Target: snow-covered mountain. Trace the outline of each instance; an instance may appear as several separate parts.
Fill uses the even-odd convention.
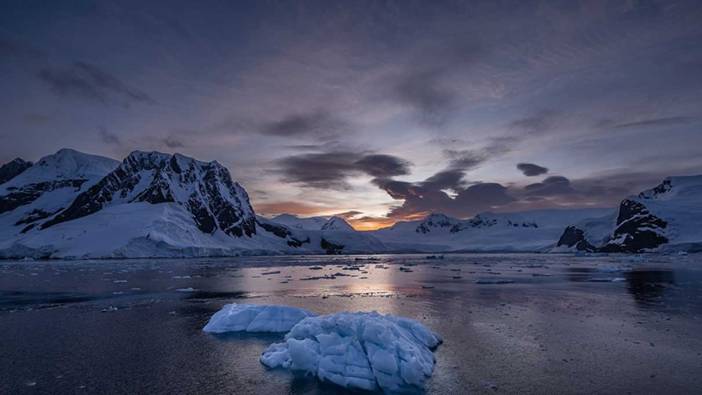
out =
[[[610,252],[636,252],[673,250],[702,251],[702,184],[702,175],[697,176],[669,177],[656,187],[627,198],[622,201],[616,214],[600,218],[589,219],[567,227],[557,244],[557,250],[572,250]]]
[[[256,216],[244,188],[232,180],[228,170],[217,162],[202,162],[182,155],[134,151],[120,163],[111,159],[81,153],[71,150],[62,150],[43,159],[0,187],[0,257],[148,257],[237,255],[242,254],[325,253],[384,251],[384,246],[372,236],[346,229],[337,219],[328,219],[314,230],[292,228]]]
[[[272,218],[272,221],[292,228],[308,230],[323,230],[346,231],[353,232],[354,229],[344,218],[336,216],[327,217],[323,216],[307,217],[300,217],[290,214],[282,214]]]
[[[612,209],[558,209],[508,213],[484,213],[465,220],[457,219],[441,214],[432,214],[421,220],[416,221],[400,222],[389,228],[371,232],[390,249],[400,251],[542,251],[552,247],[567,225],[594,216],[606,215]]]
[[[69,149],[62,149],[56,153],[42,158],[36,163],[0,185],[0,240],[8,240],[13,236],[21,233],[25,233],[32,228],[39,222],[52,216],[67,207],[79,193],[86,190],[117,166],[118,162],[108,158],[85,154]]]

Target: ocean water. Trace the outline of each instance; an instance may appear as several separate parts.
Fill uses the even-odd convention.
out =
[[[437,364],[424,392],[431,394],[490,393],[699,393],[702,385],[702,255],[584,256],[533,254],[452,254],[441,256],[418,255],[263,257],[178,260],[123,260],[27,262],[0,261],[0,393],[90,393],[325,394],[346,393],[334,386],[284,371],[266,369],[257,359],[268,344],[281,340],[283,335],[239,334],[216,336],[201,331],[210,316],[226,303],[286,304],[324,313],[373,310],[414,318],[442,335],[444,342],[435,352]]]

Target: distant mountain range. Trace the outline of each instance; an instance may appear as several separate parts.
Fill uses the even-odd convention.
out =
[[[633,252],[680,250],[695,251],[702,250],[702,209],[702,176],[668,178],[660,185],[637,196],[624,199],[618,209],[575,209],[543,210],[514,213],[485,213],[463,220],[434,213],[419,221],[400,222],[389,228],[368,232],[355,231],[341,216],[301,218],[286,213],[271,219],[256,215],[244,188],[232,180],[228,170],[217,162],[203,162],[182,155],[135,151],[121,162],[64,148],[32,164],[19,158],[0,167],[0,258],[114,258],[224,256],[266,254],[286,254],[495,251],[546,252],[550,251]]]

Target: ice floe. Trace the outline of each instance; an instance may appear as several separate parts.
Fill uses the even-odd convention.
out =
[[[421,389],[433,372],[435,360],[432,350],[442,342],[440,337],[417,321],[390,315],[383,315],[376,312],[365,313],[345,313],[340,313],[306,318],[295,325],[285,337],[284,342],[272,344],[261,356],[261,362],[271,368],[281,367],[314,375],[324,381],[328,381],[344,387],[368,390],[380,389],[387,392],[401,392]]]
[[[237,332],[287,332],[296,324],[305,318],[314,316],[315,314],[309,311],[299,308],[286,306],[270,305],[238,304],[235,303],[226,305],[211,317],[203,331],[214,333]]]

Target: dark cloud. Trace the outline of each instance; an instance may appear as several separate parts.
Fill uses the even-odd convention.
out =
[[[516,167],[526,176],[530,177],[535,176],[546,174],[548,172],[548,168],[543,167],[532,163],[518,163]]]
[[[464,170],[460,169],[448,169],[439,172],[431,176],[422,182],[420,184],[424,187],[436,189],[448,189],[457,190],[464,186],[463,178],[465,174]]]
[[[153,99],[145,93],[129,86],[114,76],[94,65],[83,62],[75,62],[71,66],[64,68],[44,67],[38,73],[38,78],[45,83],[55,93],[64,96],[74,96],[101,103],[107,104],[114,100],[120,100],[125,106],[133,102],[154,103]]]
[[[515,201],[515,198],[510,195],[507,188],[498,183],[478,183],[470,186],[459,192],[454,199],[458,207],[458,211],[464,216],[477,213],[484,210],[494,209]]]
[[[304,186],[323,189],[348,189],[347,177],[364,174],[376,177],[389,177],[408,174],[410,163],[400,158],[389,155],[362,153],[347,151],[330,151],[332,152],[312,153],[292,156],[284,158],[276,162],[277,166],[276,172],[283,175],[282,181],[292,183],[298,183]]]
[[[381,154],[370,154],[363,157],[354,163],[362,171],[371,176],[379,178],[383,178],[409,174],[410,162],[394,156]]]
[[[400,79],[394,89],[394,96],[400,103],[408,106],[415,112],[417,120],[423,125],[431,127],[442,127],[446,122],[450,113],[455,110],[457,97],[454,91],[448,88],[442,83],[440,78],[441,74],[435,71],[424,71],[409,74]]]
[[[115,134],[110,132],[105,128],[100,126],[99,130],[99,134],[102,141],[107,144],[114,145],[120,145],[121,141],[119,137]]]
[[[615,129],[624,129],[645,127],[664,126],[669,126],[690,124],[697,119],[692,117],[676,116],[678,117],[666,117],[647,119],[639,121],[631,122],[619,123],[609,126]]]
[[[477,167],[488,159],[488,153],[480,150],[445,150],[444,155],[450,159],[449,167],[455,169],[469,170]]]
[[[162,141],[163,145],[170,149],[181,148],[185,147],[185,143],[181,140],[176,137],[172,136],[166,136]]]
[[[511,137],[501,137],[497,138],[491,138],[484,147],[476,149],[446,149],[443,151],[444,155],[449,161],[449,169],[460,169],[466,171],[474,169],[478,167],[485,162],[489,160],[504,154],[512,150],[513,146],[518,143],[518,139]]]
[[[445,191],[436,188],[434,184],[414,184],[394,181],[396,182],[379,182],[378,185],[387,192],[392,198],[404,200],[402,205],[392,208],[388,214],[388,217],[399,219],[415,217],[424,213],[439,212],[462,218],[468,217],[483,211],[496,209],[515,200],[509,193],[507,188],[497,183],[477,183],[457,190],[454,197],[449,196]]]
[[[395,180],[389,177],[379,177],[373,180],[374,184],[387,193],[394,199],[403,201],[402,205],[392,208],[387,216],[397,219],[406,218],[414,218],[423,213],[440,212],[460,217],[470,216],[485,210],[492,210],[515,201],[508,188],[496,183],[470,183],[464,180],[466,172],[476,168],[486,161],[510,151],[515,140],[510,138],[491,139],[487,145],[478,149],[465,149],[461,150],[445,149],[444,154],[449,161],[448,167],[419,182],[409,182]]]
[[[524,189],[528,195],[537,196],[549,196],[570,194],[575,192],[571,185],[570,181],[568,178],[561,176],[551,176],[538,183],[528,184]]]
[[[261,134],[279,137],[290,137],[297,138],[301,136],[310,136],[330,138],[342,133],[350,130],[349,123],[325,111],[319,110],[314,112],[289,115],[279,120],[267,123],[257,129]]]
[[[387,217],[398,219],[405,219],[432,212],[439,212],[463,218],[473,215],[482,211],[494,209],[514,201],[507,188],[497,183],[475,183],[467,186],[462,180],[463,173],[458,170],[445,170],[434,175],[421,182],[415,183],[386,179],[379,179],[373,180],[374,184],[386,192],[394,199],[403,201],[402,205],[392,208]],[[454,196],[450,196],[445,190],[450,189],[454,192]]]

